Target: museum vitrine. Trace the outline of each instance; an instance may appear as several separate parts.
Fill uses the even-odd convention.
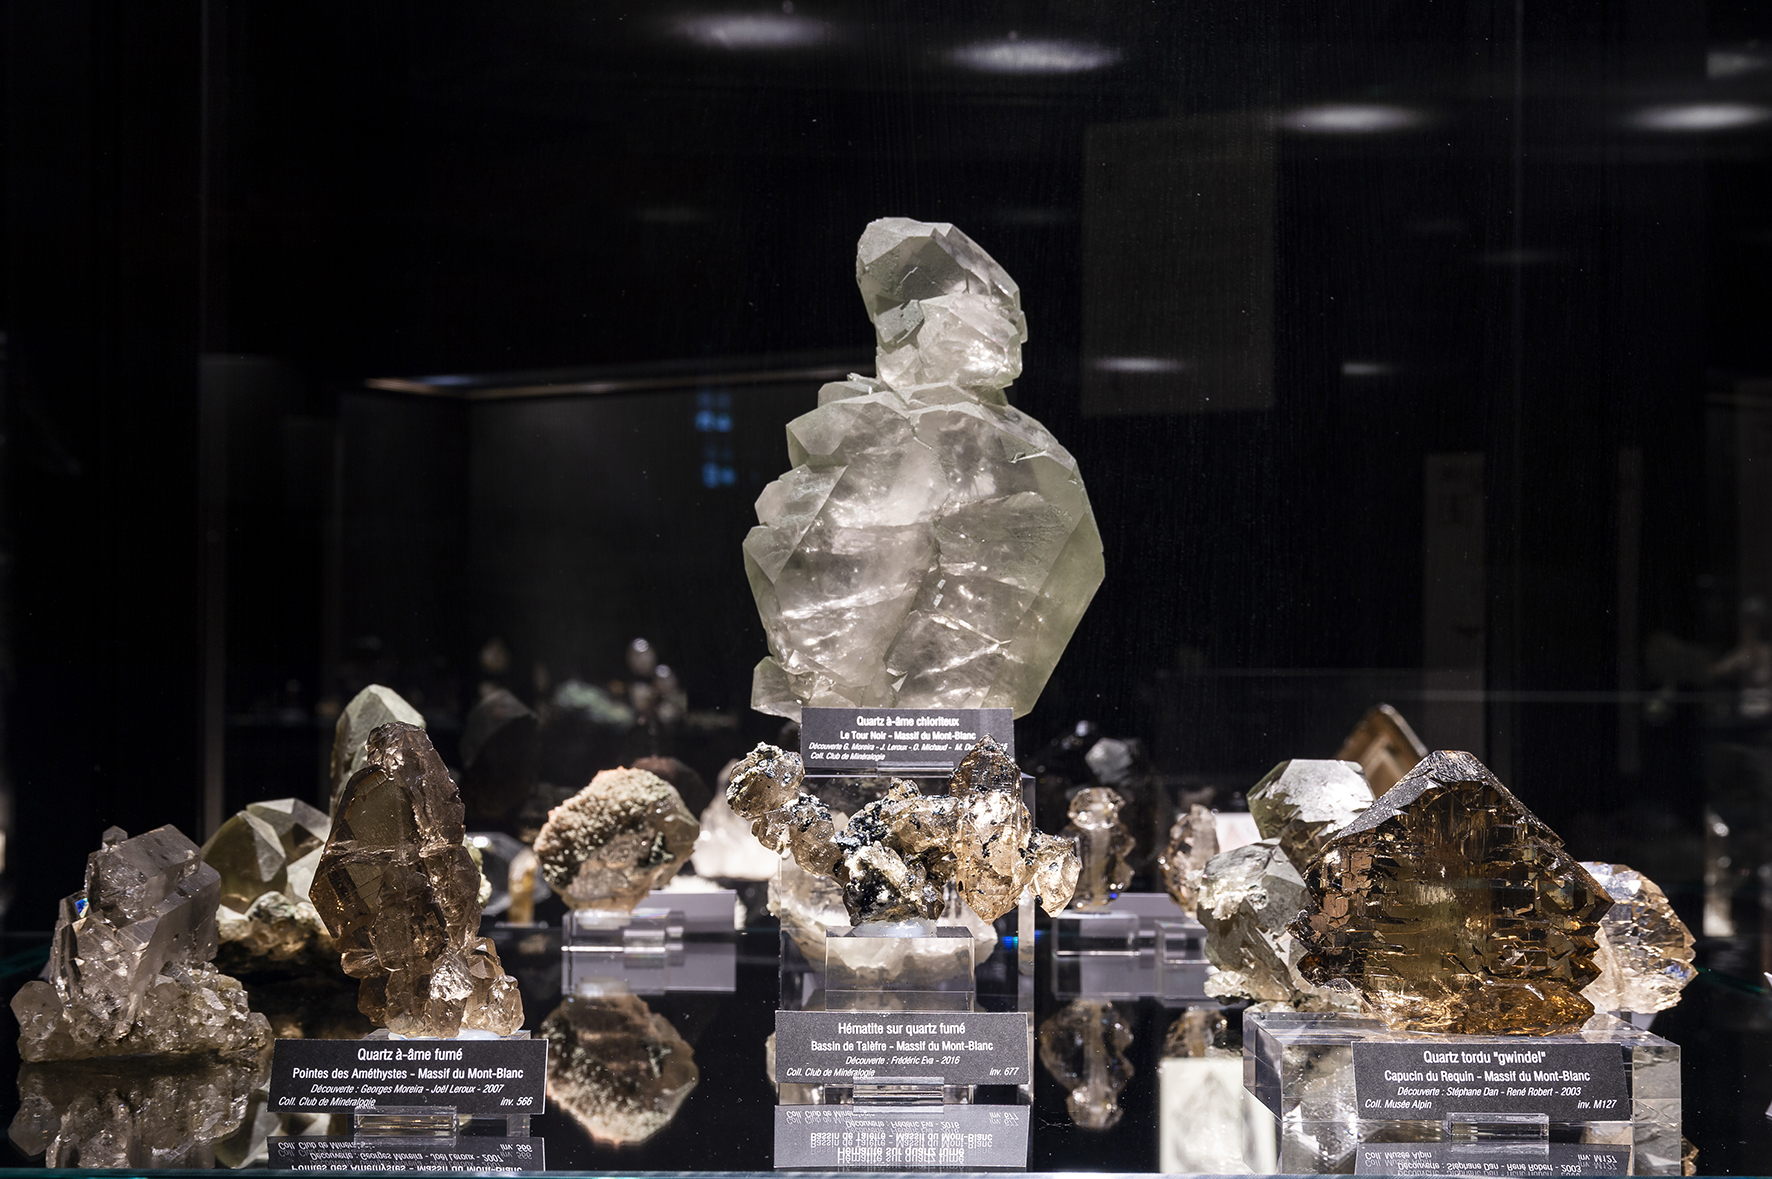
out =
[[[0,1165],[18,1169],[1763,1174],[1772,1149],[1772,19],[1751,5],[992,4],[324,5],[210,3],[143,7],[18,2],[4,10],[6,283],[0,454],[0,950]]]

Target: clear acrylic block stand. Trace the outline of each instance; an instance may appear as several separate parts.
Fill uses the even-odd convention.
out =
[[[1424,1168],[1456,1155],[1477,1171],[1508,1158],[1529,1168],[1518,1173],[1573,1174],[1583,1165],[1606,1171],[1626,1158],[1632,1174],[1681,1174],[1680,1052],[1677,1045],[1614,1017],[1598,1014],[1580,1031],[1550,1036],[1446,1035],[1391,1030],[1377,1020],[1353,1014],[1250,1011],[1244,1018],[1244,1082],[1278,1130],[1277,1170],[1287,1173],[1324,1173],[1415,1164]],[[1356,1055],[1361,1044],[1397,1047],[1395,1077],[1367,1065],[1368,1091],[1356,1084]],[[1624,1098],[1596,1100],[1582,1113],[1579,1090],[1605,1073],[1622,1074]],[[1571,1058],[1589,1073],[1550,1079]],[[1585,1054],[1577,1058],[1560,1050],[1568,1045]],[[1421,1104],[1420,1114],[1392,1107]]]

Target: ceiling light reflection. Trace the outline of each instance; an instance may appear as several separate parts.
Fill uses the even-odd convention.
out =
[[[759,13],[712,13],[682,17],[673,26],[678,35],[705,47],[733,50],[777,50],[802,48],[823,43],[829,36],[828,26],[822,21],[785,12],[763,12]]]
[[[956,64],[981,72],[1007,74],[1071,74],[1104,68],[1120,60],[1121,53],[1118,49],[1097,43],[1056,39],[1026,39],[1012,35],[1006,39],[980,42],[958,48],[949,55]]]
[[[1641,129],[1664,132],[1692,133],[1735,129],[1759,124],[1772,119],[1772,109],[1753,104],[1725,102],[1673,104],[1647,108],[1632,115],[1627,122]]]
[[[1280,125],[1293,132],[1324,134],[1370,134],[1400,130],[1419,125],[1426,121],[1426,115],[1418,110],[1401,106],[1372,104],[1324,104],[1295,110],[1282,116]]]
[[[1772,65],[1772,56],[1753,47],[1741,48],[1721,48],[1709,50],[1707,54],[1706,73],[1708,78],[1715,79],[1734,77],[1761,71]]]
[[[1191,367],[1189,362],[1175,358],[1151,356],[1109,356],[1096,359],[1091,366],[1100,371],[1115,373],[1150,374],[1181,372]]]
[[[1344,361],[1341,366],[1341,372],[1343,376],[1356,378],[1389,376],[1396,371],[1395,366],[1389,363],[1374,361]]]

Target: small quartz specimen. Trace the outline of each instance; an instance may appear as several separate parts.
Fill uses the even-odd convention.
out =
[[[1349,1001],[1309,984],[1298,972],[1297,964],[1302,952],[1286,925],[1305,906],[1305,883],[1275,839],[1265,839],[1213,856],[1204,867],[1195,910],[1207,933],[1205,955],[1219,970],[1207,979],[1206,993],[1219,998],[1245,997],[1265,1002],[1320,1009],[1344,1005]]]
[[[331,830],[328,815],[296,798],[252,803],[225,822],[202,848],[202,859],[221,875],[218,964],[233,973],[250,973],[283,967],[338,966],[338,951],[310,899],[311,882]]]
[[[1304,977],[1320,984],[1346,978],[1358,989],[1367,1007],[1395,1028],[1446,1033],[1548,1034],[1578,1029],[1594,1012],[1580,992],[1598,977],[1599,930],[1614,901],[1594,877],[1565,851],[1560,840],[1471,754],[1443,751],[1430,754],[1372,806],[1337,834],[1307,871],[1308,894],[1303,912],[1289,928],[1307,952],[1298,965]]]
[[[533,846],[547,883],[575,907],[629,912],[653,890],[667,884],[691,857],[700,828],[673,786],[648,771],[626,767],[599,772],[583,790],[553,810]]]
[[[1105,909],[1118,894],[1129,886],[1132,872],[1129,858],[1137,843],[1120,818],[1125,801],[1117,791],[1103,786],[1079,790],[1069,805],[1070,822],[1061,834],[1075,840],[1080,862],[1078,882],[1073,895],[1073,903],[1078,910]]]
[[[373,730],[367,742],[365,763],[345,785],[312,886],[312,902],[339,946],[344,973],[360,980],[359,1008],[374,1023],[402,1036],[453,1037],[464,1027],[508,1036],[521,1028],[523,1013],[516,980],[505,974],[491,940],[479,937],[482,878],[464,842],[464,811],[457,786],[421,728],[395,721]]]
[[[570,997],[543,1021],[539,1034],[548,1041],[547,1096],[599,1142],[628,1147],[648,1140],[668,1126],[700,1079],[692,1048],[666,1019],[655,1013],[639,997],[620,991]]]
[[[1105,1130],[1117,1125],[1123,1114],[1118,1098],[1136,1070],[1125,1052],[1134,1039],[1131,1029],[1112,1003],[1101,1000],[1077,999],[1042,1022],[1037,1037],[1040,1062],[1067,1092],[1066,1105],[1074,1123],[1084,1129]]]
[[[724,788],[714,792],[714,797],[700,815],[700,833],[690,860],[698,876],[714,879],[760,881],[768,880],[775,874],[780,858],[779,852],[763,846],[753,833],[749,822],[740,817],[727,801]]]
[[[1194,803],[1187,812],[1177,818],[1170,831],[1168,843],[1158,861],[1166,889],[1179,907],[1191,913],[1194,909],[1205,864],[1219,853],[1215,816],[1207,807]]]
[[[1349,734],[1336,756],[1337,760],[1352,761],[1360,764],[1375,796],[1381,796],[1414,767],[1428,752],[1409,724],[1394,707],[1381,702],[1368,711]]]
[[[424,717],[392,689],[378,684],[371,684],[358,693],[343,710],[336,724],[331,760],[331,789],[329,814],[336,814],[344,786],[365,764],[367,742],[371,733],[382,725],[397,722],[425,728]]]
[[[212,1168],[217,1160],[216,1143],[241,1128],[254,1087],[265,1084],[265,1069],[255,1059],[234,1057],[166,1060],[151,1058],[112,1061],[22,1065],[18,1075],[18,1110],[8,1132],[12,1142],[28,1157],[43,1156],[43,1166],[55,1168],[154,1170]]]
[[[1104,575],[1101,540],[1075,460],[1042,425],[1008,405],[1004,390],[1019,374],[1027,330],[1016,284],[975,242],[949,224],[889,218],[868,224],[857,246],[856,277],[878,340],[877,378],[855,375],[820,390],[818,407],[787,425],[791,470],[765,488],[755,504],[759,523],[743,542],[745,565],[771,653],[755,668],[752,703],[760,711],[798,719],[801,706],[1010,707],[1020,716],[1032,707]]]
[[[269,1026],[264,1016],[251,1012],[241,984],[209,965],[217,949],[218,872],[201,861],[198,847],[174,827],[165,826],[133,838],[114,826],[104,833],[102,847],[88,858],[84,890],[62,900],[45,979],[26,982],[10,1004],[20,1026],[19,1054],[27,1062],[62,1061],[133,1055],[255,1057],[270,1047]]]
[[[1601,975],[1581,993],[1600,1011],[1651,1012],[1669,1009],[1678,1003],[1682,989],[1696,976],[1693,935],[1673,910],[1663,891],[1652,880],[1624,865],[1601,862],[1581,862],[1614,902],[1600,923],[1598,960]]]
[[[1330,838],[1376,801],[1357,761],[1294,759],[1277,764],[1247,795],[1250,812],[1263,838],[1277,839],[1288,858],[1301,873],[1319,856]]]

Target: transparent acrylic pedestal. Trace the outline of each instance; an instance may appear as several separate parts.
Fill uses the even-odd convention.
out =
[[[1251,1012],[1244,1016],[1244,1083],[1279,1129],[1278,1171],[1289,1173],[1343,1172],[1355,1169],[1432,1171],[1445,1168],[1516,1173],[1571,1174],[1617,1172],[1621,1159],[1633,1174],[1681,1174],[1680,1064],[1678,1046],[1614,1017],[1599,1015],[1578,1032],[1549,1036],[1440,1035],[1391,1030],[1376,1020],[1357,1015]],[[1356,1081],[1356,1056],[1365,1045],[1394,1047],[1410,1088],[1380,1092],[1376,1083],[1384,1074],[1368,1067],[1371,1089],[1362,1091]],[[1606,1108],[1572,1113],[1580,1098],[1566,1091],[1594,1083],[1598,1072],[1620,1072],[1627,1096]],[[1594,1075],[1553,1080],[1520,1076],[1519,1061],[1542,1049],[1544,1066],[1554,1073],[1571,1045]],[[1449,1086],[1434,1063],[1450,1053],[1459,1061]],[[1417,1101],[1426,1108],[1417,1115],[1394,1107]],[[1512,1092],[1544,1097],[1481,1096]]]
[[[563,920],[561,951],[561,993],[573,995],[584,986],[619,981],[635,994],[661,994],[677,991],[732,993],[736,984],[736,946],[731,935],[734,894],[727,889],[717,893],[652,893],[648,899],[669,904],[643,905],[630,912],[570,910]],[[681,897],[701,906],[687,913],[678,904]]]
[[[1054,917],[1053,988],[1058,997],[1123,998],[1155,997],[1169,1005],[1208,1002],[1204,989],[1209,967],[1204,951],[1205,929],[1166,894],[1123,894],[1106,907],[1092,910],[1067,910]]]

